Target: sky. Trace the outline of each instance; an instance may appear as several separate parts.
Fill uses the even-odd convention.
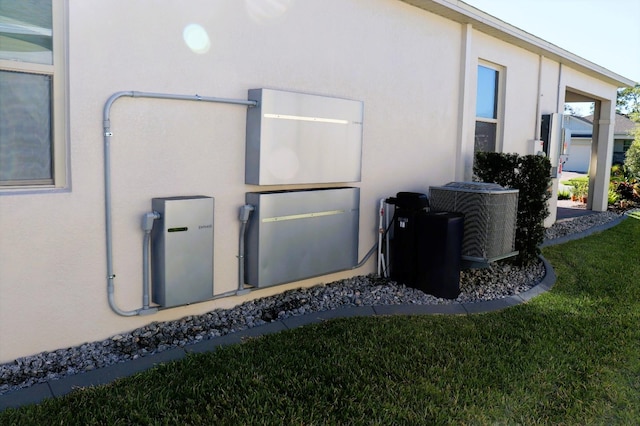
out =
[[[640,83],[640,0],[461,0],[466,3],[527,32],[631,80]]]

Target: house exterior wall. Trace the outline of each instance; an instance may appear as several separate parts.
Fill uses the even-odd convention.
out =
[[[364,103],[362,181],[350,184],[361,189],[359,252],[360,259],[377,240],[377,201],[401,191],[428,192],[428,188],[455,180],[461,163],[466,165],[462,174],[470,176],[474,114],[459,114],[475,102],[475,72],[479,59],[502,65],[506,72],[501,150],[526,154],[539,126],[538,113],[560,112],[566,85],[606,99],[615,99],[615,87],[587,77],[547,59],[474,30],[465,38],[465,26],[396,0],[329,0],[297,2],[282,10],[254,9],[255,2],[195,0],[162,2],[113,0],[68,3],[70,161],[72,186],[68,192],[2,196],[0,206],[0,363],[34,353],[100,340],[154,321],[168,320],[233,306],[249,299],[374,271],[376,261],[372,258],[364,267],[203,303],[164,310],[152,316],[120,317],[109,309],[106,292],[105,235],[102,114],[106,100],[115,92],[130,90],[247,99],[247,90],[263,87],[360,100]],[[121,98],[111,108],[111,132],[115,301],[123,310],[138,309],[142,295],[141,216],[151,210],[151,198],[184,195],[215,196],[214,293],[220,294],[237,289],[238,213],[246,192],[313,187],[313,185],[262,187],[244,184],[246,107],[240,106],[169,100]],[[183,41],[183,30],[193,22],[202,26],[210,39],[210,49],[202,54],[193,51]],[[462,89],[465,71],[469,90]]]

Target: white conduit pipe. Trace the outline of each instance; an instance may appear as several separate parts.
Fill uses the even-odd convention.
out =
[[[387,208],[384,213],[385,233],[384,237],[385,241],[385,251],[386,255],[385,262],[386,277],[389,277],[390,274],[389,267],[391,261],[390,258],[390,237],[389,230],[391,225],[390,220],[389,215],[390,217],[389,208]],[[391,221],[393,223],[393,218],[392,216]],[[395,211],[394,216],[395,218]]]
[[[244,288],[245,282],[245,267],[244,263],[245,245],[245,240],[246,228],[251,212],[255,210],[255,206],[247,204],[240,207],[239,219],[241,223],[239,237],[238,266],[238,286],[236,294],[238,295],[247,294],[250,290]]]
[[[388,259],[385,260],[382,255],[381,249],[382,241],[386,239],[387,243],[387,257],[389,252],[388,241],[389,236],[388,233],[391,224],[388,221],[388,210],[383,207],[387,203],[386,199],[381,199],[379,206],[379,231],[378,240],[360,262],[351,269],[356,269],[362,267],[377,250],[378,257],[378,276],[387,276],[388,264]],[[380,275],[380,267],[381,263],[379,259],[383,258],[382,267],[385,275]],[[384,214],[384,226],[382,223],[382,218]]]
[[[114,102],[123,97],[164,99],[171,100],[199,101],[240,105],[251,107],[257,106],[257,101],[208,97],[196,95],[186,95],[131,91],[124,91],[115,93],[109,97],[105,104],[103,112],[104,144],[105,216],[106,250],[107,274],[107,290],[109,306],[116,314],[123,316],[133,316],[154,313],[158,310],[147,306],[134,310],[122,310],[115,304],[114,289],[114,283],[115,275],[113,269],[113,254],[111,185],[111,176],[110,139],[113,135],[111,131],[110,116],[110,111]],[[148,299],[148,288],[143,290],[143,299]],[[149,287],[144,282],[142,286]],[[147,304],[143,300],[143,305]]]
[[[143,248],[143,291],[142,310],[139,311],[139,315],[144,313],[149,314],[157,312],[157,308],[150,308],[150,276],[149,272],[150,264],[150,247],[151,233],[153,226],[154,220],[160,219],[161,215],[157,212],[153,211],[145,214],[142,221],[142,230],[144,231]]]
[[[377,271],[377,275],[382,277],[386,277],[386,267],[383,252],[383,247],[382,243],[385,226],[383,222],[384,218],[385,206],[384,208],[385,199],[380,199],[379,204],[379,215],[378,222],[379,226],[378,231],[378,256]]]

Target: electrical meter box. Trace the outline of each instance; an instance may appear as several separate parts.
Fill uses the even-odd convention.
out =
[[[152,198],[152,209],[160,214],[160,219],[155,221],[151,234],[152,301],[164,307],[178,306],[207,300],[213,298],[213,240],[214,198],[203,196],[178,196],[180,197]]]

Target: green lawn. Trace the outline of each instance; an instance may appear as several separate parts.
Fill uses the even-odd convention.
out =
[[[78,391],[63,398],[0,413],[0,424],[353,424],[639,424],[640,418],[640,217],[635,217],[601,234],[544,250],[543,255],[552,263],[559,278],[552,291],[506,311],[472,316],[407,316],[340,319],[251,340],[207,354],[195,355],[107,386]]]

